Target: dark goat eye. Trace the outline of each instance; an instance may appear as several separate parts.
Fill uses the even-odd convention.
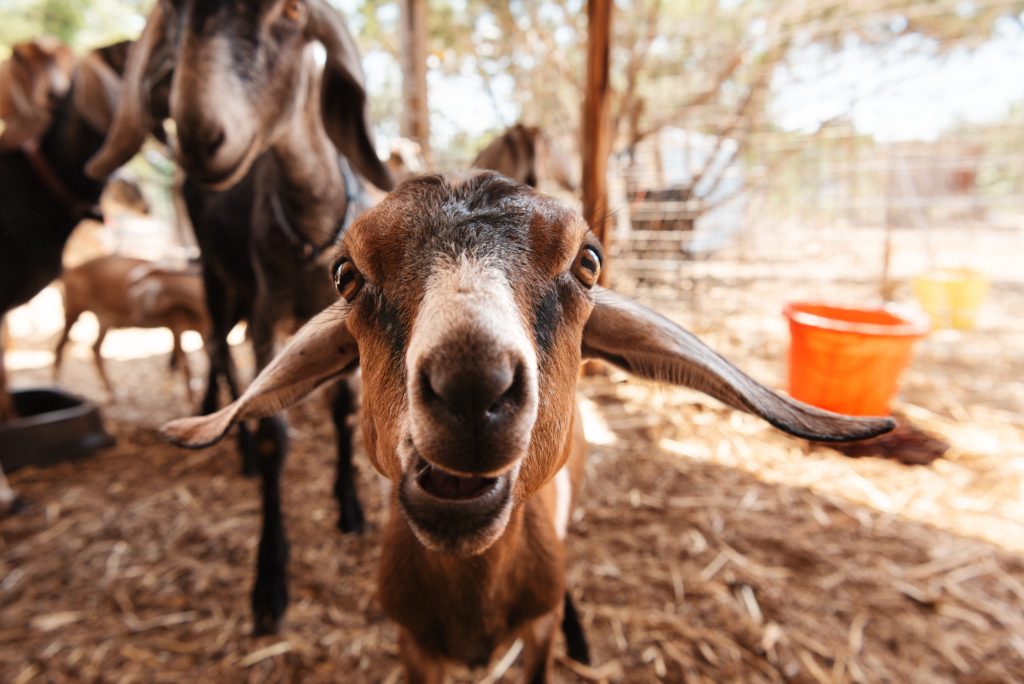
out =
[[[587,245],[579,253],[574,263],[573,268],[575,277],[588,289],[593,287],[597,282],[600,274],[601,266],[601,259],[596,249]]]
[[[341,259],[334,265],[334,281],[339,294],[348,301],[350,302],[354,299],[361,289],[364,281],[362,275],[350,260],[346,259]]]

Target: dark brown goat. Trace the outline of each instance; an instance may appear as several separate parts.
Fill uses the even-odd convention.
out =
[[[93,172],[106,173],[136,152],[148,128],[167,112],[176,123],[177,157],[188,176],[183,192],[201,252],[213,331],[206,342],[212,370],[202,412],[217,408],[218,377],[225,379],[234,397],[238,391],[226,344],[227,333],[240,318],[248,318],[258,369],[268,365],[274,354],[275,326],[284,321],[306,322],[334,300],[325,255],[366,201],[350,166],[380,188],[391,189],[390,175],[374,150],[359,54],[341,16],[324,0],[262,0],[245,3],[224,0],[158,2],[129,61],[125,100],[106,146],[90,167]],[[282,517],[279,477],[287,449],[286,426],[281,416],[260,420],[253,444],[247,432],[239,432],[243,454],[256,459],[263,484],[263,523],[252,598],[256,633],[276,631],[287,604],[287,541]],[[338,467],[335,489],[339,502],[339,529],[360,532],[365,524],[353,481],[350,419],[356,398],[345,381],[333,387],[332,412],[338,439]],[[318,42],[326,48],[326,66],[317,63],[314,46]]]
[[[556,146],[549,135],[539,127],[517,123],[506,130],[487,145],[478,155],[472,164],[473,168],[496,171],[515,181],[535,188],[550,178],[566,191],[575,192],[576,186],[573,180],[568,157]]]
[[[70,87],[63,96],[50,103],[49,123],[41,133],[15,150],[0,153],[0,188],[4,189],[0,202],[0,329],[9,310],[28,301],[60,274],[63,248],[76,224],[98,202],[102,189],[102,182],[87,178],[82,171],[85,161],[98,149],[111,122],[120,88],[120,78],[106,59],[117,50],[113,47],[95,51],[77,61],[72,72]],[[13,417],[16,409],[7,391],[3,355],[0,348],[0,421]],[[10,500],[9,495],[0,493],[0,500]],[[0,479],[0,488],[6,485],[6,480]],[[0,509],[10,507],[0,503]]]
[[[689,386],[801,437],[835,441],[868,438],[893,428],[888,418],[850,418],[809,407],[763,387],[679,327],[639,304],[596,286],[603,259],[601,247],[580,216],[551,199],[492,173],[456,182],[437,176],[408,180],[355,223],[336,252],[334,274],[341,300],[305,326],[236,403],[211,416],[175,421],[164,432],[175,443],[198,448],[221,438],[233,423],[270,414],[302,398],[322,384],[361,367],[364,387],[363,433],[370,462],[393,483],[389,520],[384,531],[377,592],[387,614],[399,623],[399,649],[409,682],[443,682],[446,660],[481,666],[517,638],[524,640],[524,681],[550,681],[553,635],[559,620],[564,589],[564,536],[582,467],[584,445],[574,399],[580,360],[598,357],[643,378]]]

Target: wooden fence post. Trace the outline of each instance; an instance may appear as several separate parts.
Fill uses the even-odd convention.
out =
[[[610,35],[613,0],[588,0],[588,39],[586,85],[582,116],[582,186],[584,215],[604,247],[606,262],[600,276],[599,282],[603,285],[608,284],[608,250],[612,223],[609,217],[607,171],[611,146],[610,115],[611,94],[609,72]]]

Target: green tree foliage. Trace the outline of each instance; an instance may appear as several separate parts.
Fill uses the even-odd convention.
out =
[[[145,13],[152,4],[152,0],[4,0],[0,5],[0,52],[5,54],[11,44],[42,34],[54,35],[77,48],[86,48],[136,36],[143,26]]]
[[[913,36],[912,49],[935,55],[954,48],[975,46],[989,40],[998,21],[1022,21],[1024,0],[863,0],[857,3],[834,0],[617,0],[613,28],[612,65],[616,98],[612,114],[617,148],[629,147],[669,124],[741,141],[756,127],[763,127],[773,74],[802,48],[813,45],[836,51],[853,41],[866,46],[888,46]],[[431,69],[449,75],[477,74],[483,81],[488,101],[470,106],[489,106],[501,125],[511,99],[515,116],[563,134],[566,142],[576,147],[587,32],[585,0],[429,0]],[[339,0],[338,4],[354,11],[353,27],[364,46],[398,54],[398,3],[393,0]],[[432,116],[441,116],[450,103],[432,102]]]

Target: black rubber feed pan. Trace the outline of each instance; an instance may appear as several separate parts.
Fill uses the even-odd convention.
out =
[[[94,450],[110,446],[114,443],[113,438],[104,430],[98,408],[92,403],[82,398],[54,388],[13,390],[12,396],[19,418],[0,424],[0,463],[6,473],[25,466],[46,466],[87,455]]]

